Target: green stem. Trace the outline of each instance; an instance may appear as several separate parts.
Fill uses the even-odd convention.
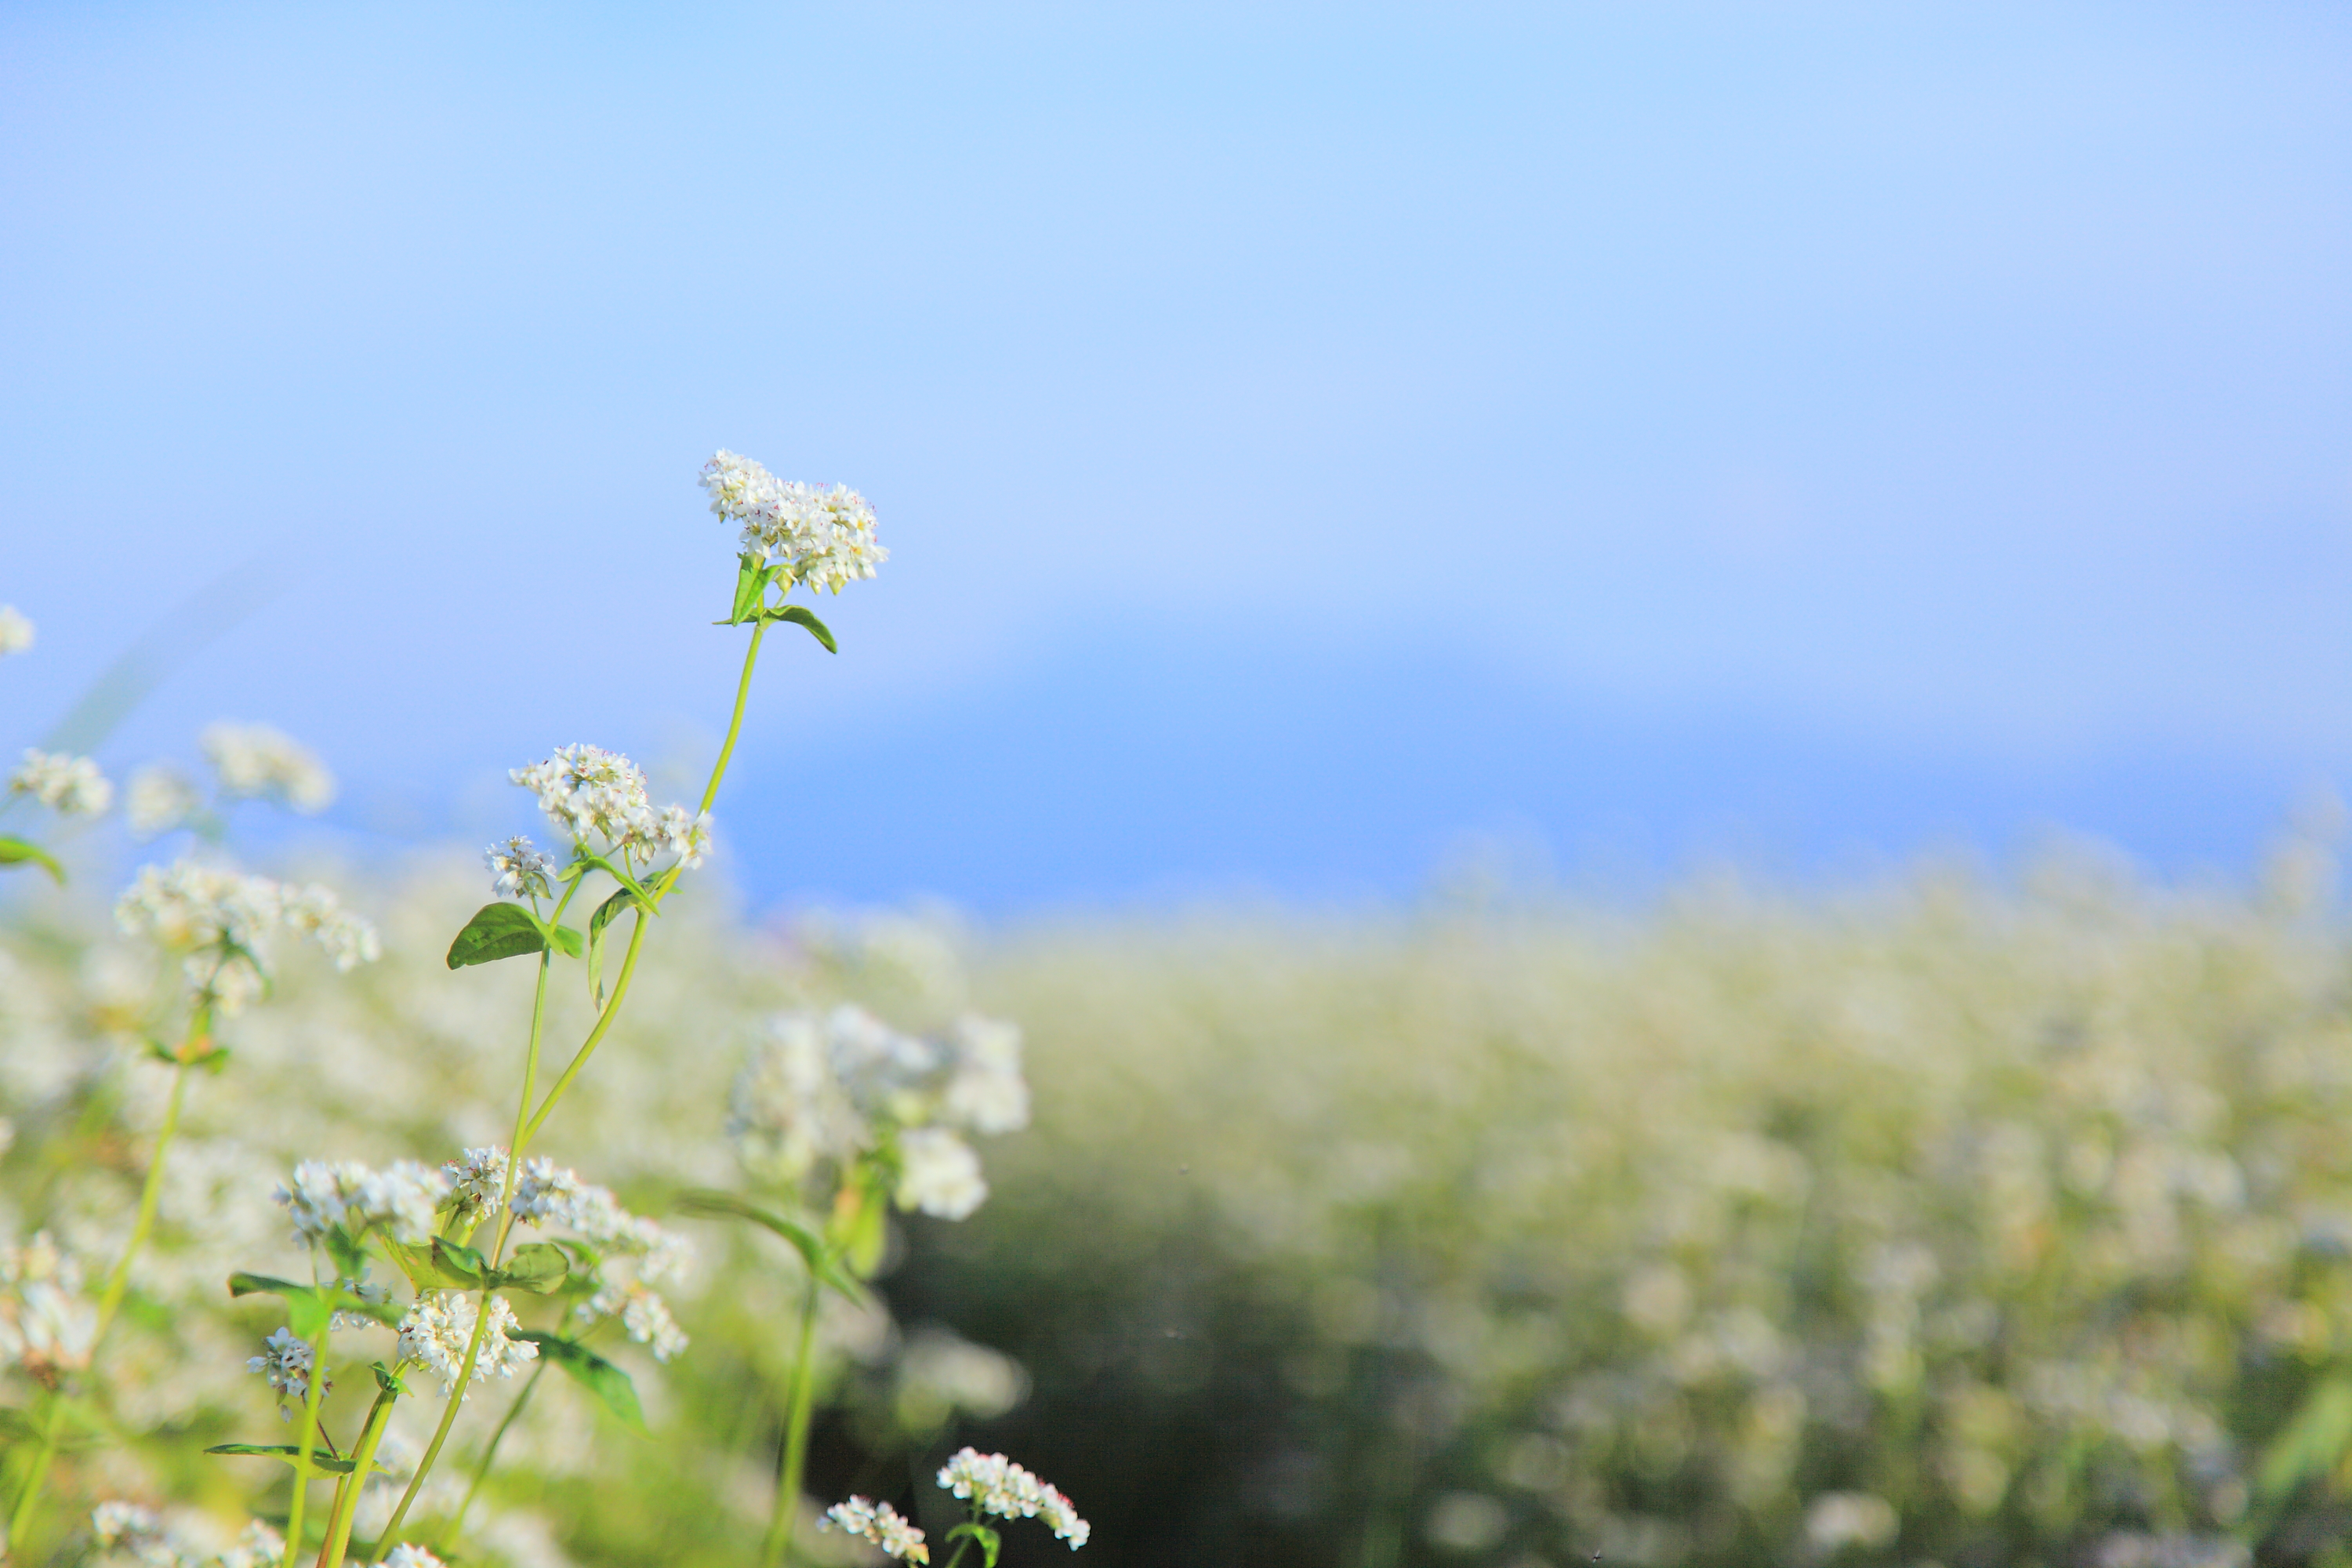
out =
[[[510,1427],[523,1413],[546,1369],[547,1360],[542,1356],[531,1375],[488,1441],[477,1465],[467,1491],[455,1517],[442,1535],[444,1544],[461,1539],[463,1527],[470,1509],[486,1480],[499,1447]]]
[[[326,1363],[331,1331],[331,1315],[311,1348],[312,1358],[307,1382],[303,1420],[288,1521],[285,1568],[294,1568],[299,1552],[315,1442],[319,1433],[319,1409],[326,1380]]]
[[[740,679],[729,730],[698,810],[705,813],[710,809],[724,775],[740,729],[754,668],[767,622],[755,623]]]
[[[813,1272],[809,1279],[803,1300],[784,1441],[780,1458],[778,1483],[769,1531],[763,1547],[762,1562],[782,1568],[789,1563],[791,1542],[803,1482],[814,1394],[813,1348],[819,1302],[819,1285]]]
[[[475,1327],[460,1365],[460,1379],[449,1394],[435,1434],[416,1470],[369,1556],[371,1561],[380,1562],[395,1537],[449,1434],[467,1391],[490,1316],[491,1290],[487,1287],[482,1290]]]
[[[192,1017],[174,1073],[163,1119],[143,1184],[132,1232],[124,1251],[109,1274],[97,1310],[89,1348],[89,1364],[94,1367],[100,1348],[127,1291],[130,1271],[151,1232],[158,1208],[166,1152],[174,1137],[184,1100],[189,1068],[186,1055],[195,1040],[208,1032],[209,1010],[200,1005]],[[55,1458],[66,1394],[61,1387],[56,1391],[45,1418],[41,1443],[35,1454],[8,1523],[8,1542],[22,1542]]]
[[[320,1568],[340,1568],[344,1559],[360,1498],[373,1465],[377,1449],[398,1394],[392,1387],[381,1389],[370,1412],[361,1437],[352,1451],[353,1467],[347,1489],[338,1500],[320,1560]],[[396,1363],[392,1375],[395,1383],[407,1363]]]

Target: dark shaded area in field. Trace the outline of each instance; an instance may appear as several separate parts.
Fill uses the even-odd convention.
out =
[[[1357,658],[1305,649],[1276,634],[1255,647],[1229,643],[1192,656],[1132,638],[1107,638],[982,691],[907,711],[891,726],[846,738],[751,736],[736,772],[726,847],[753,899],[887,900],[931,891],[981,909],[1261,891],[1311,900],[1406,895],[1420,878],[1552,878],[1605,896],[1648,894],[1695,865],[1718,860],[1800,882],[1871,874],[1918,854],[1961,850],[2003,864],[2058,826],[2100,837],[2167,874],[2246,873],[2322,777],[2291,763],[2144,747],[1990,762],[1980,749],[1875,741],[1751,709],[1636,710],[1509,679],[1475,661],[1401,649]]]

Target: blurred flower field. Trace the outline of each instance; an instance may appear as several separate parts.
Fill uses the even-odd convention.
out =
[[[745,1186],[742,1077],[777,1012],[857,1002],[898,1028],[939,1031],[972,1008],[1024,1026],[1031,1124],[981,1144],[988,1196],[967,1219],[895,1215],[869,1310],[828,1297],[802,1540],[837,1562],[863,1550],[813,1528],[826,1500],[859,1492],[939,1532],[955,1517],[928,1477],[961,1444],[1013,1451],[1067,1491],[1093,1523],[1087,1560],[1118,1563],[1801,1563],[2177,1565],[2340,1560],[2352,1426],[2352,978],[2342,928],[2304,894],[2316,850],[2254,892],[2156,889],[2088,852],[2053,858],[2013,887],[1930,869],[1898,886],[1792,900],[1697,883],[1641,913],[1528,899],[1349,918],[1247,910],[978,930],[932,912],[749,918],[714,879],[682,893],[633,1007],[541,1142],[695,1245],[696,1267],[667,1294],[688,1344],[667,1362],[616,1339],[649,1434],[638,1437],[561,1379],[524,1407],[472,1516],[472,1557],[530,1565],[751,1562],[768,1521],[802,1264],[773,1235],[678,1214],[683,1191]],[[128,1499],[226,1548],[249,1516],[285,1510],[284,1473],[202,1449],[282,1427],[268,1384],[247,1369],[284,1312],[225,1288],[233,1268],[305,1267],[271,1193],[320,1148],[433,1163],[505,1137],[525,965],[448,971],[443,952],[481,896],[480,873],[455,859],[326,875],[381,935],[382,960],[342,974],[316,949],[286,952],[269,1002],[220,1026],[227,1058],[194,1085],[87,1428],[67,1434],[53,1482],[60,1513]],[[19,887],[0,932],[0,1228],[14,1244],[0,1317],[32,1323],[51,1255],[95,1272],[122,1251],[171,1072],[142,1038],[155,963],[83,896]],[[467,1402],[419,1513],[454,1510],[504,1396]],[[385,1440],[386,1491],[429,1436],[432,1402],[401,1406]],[[388,1331],[335,1338],[332,1386],[362,1390]],[[551,1029],[585,1029],[594,1005],[577,966],[557,969]],[[1062,1561],[1066,1548],[1039,1531],[1006,1535],[1006,1563]],[[37,1392],[20,1351],[8,1403]]]

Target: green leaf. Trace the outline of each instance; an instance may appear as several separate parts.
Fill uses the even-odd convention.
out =
[[[550,924],[545,929],[545,933],[555,949],[572,958],[580,958],[583,952],[583,939],[580,932],[569,927],[559,924]]]
[[[67,879],[64,870],[55,858],[39,847],[25,839],[10,837],[0,837],[0,867],[30,863],[38,865],[47,871],[57,884],[63,887]]]
[[[604,1005],[602,973],[603,945],[607,926],[629,907],[646,908],[634,894],[625,888],[616,891],[597,907],[589,920],[587,944],[587,970],[593,1003],[600,1012]]]
[[[381,1362],[370,1363],[370,1369],[381,1392],[396,1396],[404,1394],[406,1391],[404,1382]]]
[[[490,1270],[488,1263],[480,1251],[437,1236],[430,1245],[434,1269],[442,1278],[454,1279],[466,1288],[480,1288]]]
[[[582,852],[565,870],[562,879],[569,880],[583,874],[590,868],[601,869],[613,878],[623,889],[632,894],[650,911],[659,914],[659,902],[635,878],[603,856]]]
[[[232,1443],[208,1447],[205,1452],[211,1455],[275,1458],[299,1469],[302,1463],[299,1444],[262,1445]],[[350,1475],[354,1468],[352,1460],[330,1457],[322,1451],[314,1450],[309,1462],[313,1470],[329,1474]],[[373,1469],[384,1470],[383,1465],[375,1464]]]
[[[676,1206],[681,1211],[710,1217],[736,1217],[760,1226],[781,1237],[798,1251],[814,1278],[861,1305],[866,1299],[863,1287],[843,1268],[840,1260],[808,1226],[730,1193],[710,1189],[694,1189],[679,1194]]]
[[[254,1294],[272,1294],[283,1298],[288,1305],[289,1326],[299,1338],[314,1342],[325,1331],[332,1310],[321,1291],[315,1287],[278,1279],[239,1271],[229,1276],[228,1288],[233,1298]]]
[[[771,621],[782,621],[802,626],[830,653],[837,654],[838,648],[834,636],[820,618],[808,609],[798,605],[791,605],[781,609],[766,612],[762,618]]]
[[[960,1537],[968,1536],[979,1543],[984,1555],[984,1568],[995,1568],[1001,1547],[1001,1539],[996,1531],[977,1522],[969,1521],[960,1523],[948,1531],[945,1539],[952,1541]]]
[[[446,956],[446,965],[453,970],[542,951],[549,944],[545,927],[530,911],[514,903],[496,902],[481,908],[455,938]]]
[[[761,567],[756,555],[748,552],[739,554],[739,571],[730,614],[726,621],[715,624],[727,625],[740,624],[753,616],[772,574]]]
[[[550,1331],[522,1331],[513,1336],[537,1344],[541,1353],[594,1394],[609,1411],[639,1435],[646,1435],[642,1410],[632,1381],[625,1371],[578,1343],[559,1338]]]
[[[557,1289],[569,1274],[569,1260],[561,1249],[547,1243],[528,1243],[518,1248],[506,1268],[496,1275],[493,1283],[545,1295]]]
[[[461,1289],[478,1285],[478,1281],[443,1270],[429,1244],[407,1244],[395,1242],[387,1237],[380,1237],[413,1287],[419,1291],[437,1288]]]
[[[2352,1378],[2340,1374],[2327,1378],[2311,1392],[2295,1415],[2265,1453],[2256,1476],[2258,1495],[2270,1503],[2284,1500],[2306,1482],[2328,1475],[2352,1447]]]

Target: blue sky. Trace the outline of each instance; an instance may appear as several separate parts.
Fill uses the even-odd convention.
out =
[[[732,561],[690,479],[715,446],[871,496],[894,562],[826,609],[844,653],[786,646],[766,672],[722,826],[755,898],[890,899],[929,889],[990,910],[1255,889],[1304,898],[1408,892],[1475,835],[1546,845],[1567,869],[1645,876],[1718,855],[1810,875],[1966,844],[1999,858],[2053,825],[2108,837],[2160,868],[2244,869],[2296,803],[2352,775],[2352,13],[2259,1],[2223,5],[500,7],[11,5],[0,22],[0,594],[41,623],[38,652],[0,667],[1,742],[35,740],[122,647],[159,633],[171,673],[101,753],[112,763],[177,751],[214,716],[270,720],[315,742],[351,785],[331,821],[356,844],[389,847],[526,826],[502,770],[581,739],[689,770],[714,746],[737,651],[717,628]],[[259,605],[214,638],[188,639],[179,606],[225,576]]]

